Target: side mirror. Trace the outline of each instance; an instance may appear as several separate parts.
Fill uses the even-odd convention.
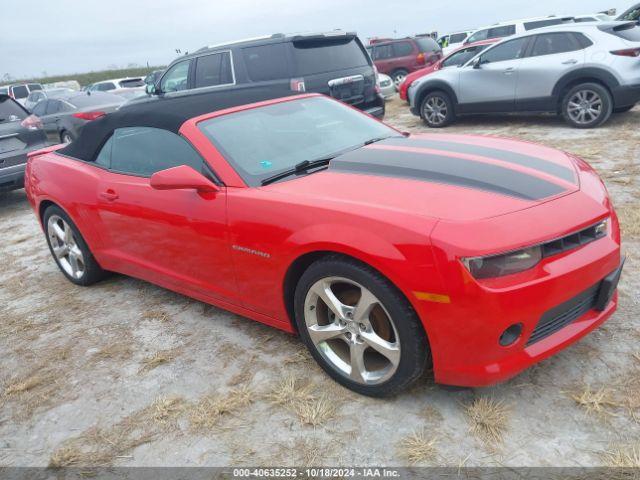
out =
[[[480,69],[482,64],[482,60],[481,57],[477,57],[472,63],[472,67],[475,69]]]
[[[147,94],[152,95],[156,93],[156,89],[155,85],[151,83],[152,84],[146,84],[145,90]]]
[[[199,192],[208,193],[216,192],[221,189],[200,173],[186,165],[182,165],[157,172],[151,176],[150,183],[151,187],[158,190],[194,189]]]

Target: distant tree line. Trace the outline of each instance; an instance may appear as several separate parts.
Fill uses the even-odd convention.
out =
[[[161,66],[151,66],[147,67],[133,67],[118,69],[118,68],[82,73],[70,74],[66,75],[44,76],[34,78],[18,79],[14,79],[8,74],[2,75],[0,83],[24,83],[35,82],[45,84],[63,81],[75,80],[79,82],[81,86],[84,86],[101,81],[113,78],[129,77],[136,76],[145,76],[152,71],[165,68]]]

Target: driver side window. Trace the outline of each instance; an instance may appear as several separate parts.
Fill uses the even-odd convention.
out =
[[[528,38],[520,38],[503,43],[491,49],[481,56],[481,62],[482,64],[499,62],[518,59],[522,58],[524,56],[525,48]]]
[[[187,60],[176,64],[168,70],[162,79],[160,87],[163,92],[172,92],[186,90],[188,87],[188,76],[191,60]]]
[[[159,171],[182,165],[187,165],[199,172],[204,172],[204,162],[200,156],[188,142],[180,136],[167,130],[147,127],[128,127],[115,130],[110,138],[104,145],[95,160],[96,163],[119,173],[148,177]]]

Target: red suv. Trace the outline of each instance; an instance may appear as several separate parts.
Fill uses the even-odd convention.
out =
[[[396,85],[400,85],[408,74],[423,67],[431,65],[438,61],[442,56],[442,50],[435,40],[430,37],[410,37],[408,38],[398,39],[386,41],[381,41],[367,47],[376,66],[379,72],[389,75],[393,80]]]

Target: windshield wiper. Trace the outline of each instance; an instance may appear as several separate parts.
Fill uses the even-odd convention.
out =
[[[320,167],[327,166],[336,155],[314,160],[313,161],[305,160],[298,163],[292,168],[266,178],[261,181],[261,185],[267,185],[281,179],[294,174],[304,173],[311,169]]]

